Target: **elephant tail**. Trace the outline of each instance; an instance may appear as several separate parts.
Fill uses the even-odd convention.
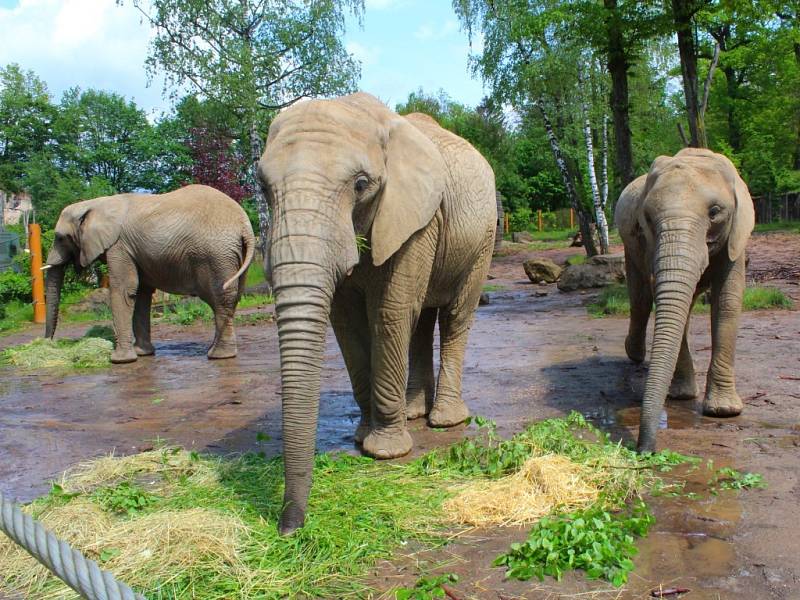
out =
[[[239,270],[229,279],[223,284],[223,290],[226,290],[234,282],[246,271],[253,259],[255,247],[255,239],[253,233],[249,231],[242,235],[242,243],[244,247],[244,256]]]

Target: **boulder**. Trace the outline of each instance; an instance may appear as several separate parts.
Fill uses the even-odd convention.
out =
[[[490,299],[488,294],[484,292],[485,293],[481,293],[479,300],[479,306],[482,306],[490,304]]]
[[[584,264],[567,266],[558,281],[558,289],[565,292],[576,290],[602,287],[616,283],[621,283],[625,281],[624,254],[618,254],[600,255],[589,258]]]
[[[557,281],[562,272],[562,268],[549,259],[543,258],[533,258],[523,262],[523,267],[528,278],[534,283],[552,283]]]
[[[519,232],[512,232],[512,241],[516,243],[525,243],[532,242],[533,238],[530,232],[526,231]]]
[[[95,311],[110,304],[110,292],[109,288],[97,288],[92,291],[80,301],[69,307],[69,311],[73,313]]]

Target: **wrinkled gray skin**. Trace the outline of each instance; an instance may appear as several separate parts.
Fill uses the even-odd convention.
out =
[[[453,426],[469,415],[461,396],[461,375],[467,336],[491,259],[496,215],[494,176],[486,160],[467,142],[441,128],[426,115],[397,116],[374,97],[361,93],[337,99],[303,102],[281,113],[272,123],[258,173],[274,213],[269,259],[275,295],[281,361],[285,474],[285,502],[280,529],[285,535],[303,524],[310,487],[320,393],[320,370],[329,315],[362,413],[356,436],[366,454],[382,459],[408,454],[413,444],[405,420],[426,415],[431,426]],[[433,334],[438,317],[441,340],[441,363],[437,385],[433,370]],[[369,248],[359,253],[355,236],[366,236]]]
[[[163,195],[123,194],[78,202],[63,209],[55,228],[55,240],[47,259],[47,315],[45,336],[52,339],[57,325],[61,289],[66,267],[71,263],[78,271],[99,259],[107,263],[110,283],[110,299],[116,342],[110,362],[123,363],[135,361],[137,357],[155,354],[150,337],[150,311],[152,295],[155,289],[177,294],[198,296],[212,307],[215,318],[215,338],[208,352],[208,358],[230,358],[237,353],[233,321],[235,309],[245,285],[246,271],[252,258],[255,243],[252,229],[246,214],[236,202],[226,195],[208,186],[191,185]]]
[[[647,175],[639,177],[624,189],[616,206],[615,219],[624,244],[628,287],[631,309],[629,331],[625,344],[627,355],[635,362],[644,361],[646,328],[652,304],[655,300],[655,327],[641,416],[638,445],[639,451],[655,451],[658,420],[667,394],[674,399],[690,399],[697,396],[694,368],[686,336],[691,308],[698,295],[710,288],[711,304],[712,353],[703,405],[703,414],[719,417],[737,416],[744,407],[735,387],[734,365],[735,345],[745,283],[745,248],[754,224],[754,209],[747,187],[728,158],[707,150],[686,148],[673,157],[659,156]]]

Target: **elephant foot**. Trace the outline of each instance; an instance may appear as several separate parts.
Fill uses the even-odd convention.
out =
[[[357,444],[362,444],[369,433],[371,428],[369,422],[360,422],[354,434],[354,439]]]
[[[405,427],[395,427],[388,428],[372,429],[368,435],[364,438],[362,447],[365,454],[378,459],[388,459],[401,457],[409,453],[413,446],[413,440]]]
[[[237,349],[235,345],[226,345],[216,344],[211,347],[207,353],[208,359],[226,359],[236,357],[237,353]]]
[[[424,417],[430,411],[426,391],[422,388],[408,390],[406,396],[406,419],[411,420]]]
[[[431,427],[451,427],[462,423],[469,415],[469,411],[465,404],[461,398],[453,399],[444,399],[438,398],[428,416],[428,422]]]
[[[739,415],[743,409],[743,404],[741,399],[735,390],[725,391],[715,390],[711,390],[706,393],[703,404],[703,414],[707,416],[718,417],[734,417]]]
[[[138,359],[136,352],[130,347],[126,349],[116,348],[113,351],[110,359],[111,363],[116,364],[122,364],[134,362]]]
[[[645,359],[646,353],[646,349],[644,340],[636,340],[635,342],[629,334],[625,341],[625,347],[626,353],[630,360],[636,363],[642,363]]]
[[[303,526],[305,517],[305,512],[294,504],[291,503],[286,505],[282,513],[279,524],[279,533],[283,536],[289,535]]]
[[[668,397],[674,400],[688,400],[696,398],[698,394],[698,388],[693,374],[689,377],[674,377],[668,392]]]
[[[155,354],[155,349],[153,345],[149,342],[143,342],[134,344],[134,350],[137,356],[150,356]]]

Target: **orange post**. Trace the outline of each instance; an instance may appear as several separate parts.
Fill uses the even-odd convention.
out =
[[[543,231],[543,219],[542,210],[538,208],[538,231],[541,232]]]
[[[28,247],[30,251],[30,255],[32,282],[33,310],[34,312],[33,323],[41,324],[45,323],[46,311],[46,307],[44,293],[44,276],[42,268],[41,230],[38,223],[30,223],[28,227]]]
[[[504,232],[505,234],[509,233],[510,225],[509,217],[509,213],[505,211],[504,216]]]
[[[572,208],[570,208],[570,228],[571,230],[574,226],[574,209]]]

